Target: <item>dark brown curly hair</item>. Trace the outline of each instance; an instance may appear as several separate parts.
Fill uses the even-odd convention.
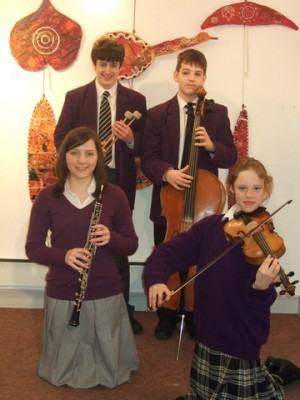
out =
[[[105,37],[101,37],[95,41],[91,53],[91,58],[94,65],[96,65],[97,61],[98,60],[111,61],[115,61],[119,62],[121,67],[125,57],[125,50],[123,46],[115,40]]]

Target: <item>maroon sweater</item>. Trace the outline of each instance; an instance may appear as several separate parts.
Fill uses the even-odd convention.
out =
[[[78,209],[69,202],[64,195],[58,198],[53,197],[53,187],[47,187],[40,192],[33,205],[30,220],[26,244],[26,254],[31,261],[50,267],[46,277],[46,295],[53,298],[67,300],[74,300],[75,293],[78,289],[79,273],[65,263],[65,256],[68,250],[77,247],[84,247],[86,243],[91,216],[94,209],[94,202],[82,209]],[[111,240],[106,246],[98,247],[96,253],[93,257],[85,299],[89,300],[102,298],[122,293],[120,278],[114,262],[114,253],[126,256],[134,254],[138,246],[138,239],[134,229],[131,213],[127,198],[121,189],[109,183],[103,195],[103,205],[100,223],[106,225],[111,231]],[[51,230],[51,247],[46,246],[45,242],[48,230]]]

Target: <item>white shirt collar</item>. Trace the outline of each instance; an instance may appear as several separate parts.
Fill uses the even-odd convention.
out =
[[[88,194],[88,195],[84,202],[82,204],[81,202],[77,195],[73,192],[71,190],[68,183],[68,180],[66,180],[64,188],[64,195],[71,204],[77,208],[80,209],[84,208],[95,200],[94,196],[91,194],[95,191],[96,185],[96,184],[94,176],[93,176],[92,180],[87,190]]]
[[[181,98],[179,94],[177,94],[177,96],[179,107],[181,110],[185,111],[185,105],[189,102],[187,102]],[[194,102],[196,105],[197,96],[195,96],[194,100],[191,102]]]
[[[223,221],[227,219],[228,220],[229,220],[233,219],[235,214],[239,211],[240,211],[240,207],[236,204],[234,204],[226,213],[223,217],[222,219]]]
[[[97,95],[97,96],[99,103],[100,104],[102,97],[103,93],[106,91],[108,91],[110,93],[110,97],[111,99],[115,99],[117,91],[117,86],[118,82],[117,82],[109,89],[105,89],[99,84],[97,80],[95,80]]]

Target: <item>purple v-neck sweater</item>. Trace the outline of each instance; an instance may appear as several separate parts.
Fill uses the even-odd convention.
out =
[[[65,196],[53,198],[53,187],[47,187],[40,192],[33,205],[30,220],[26,245],[26,254],[31,261],[50,267],[46,276],[46,295],[50,297],[65,300],[74,300],[75,291],[78,290],[78,283],[79,273],[64,263],[67,250],[78,247],[84,247],[86,243],[91,216],[94,209],[94,202],[82,209],[78,209],[69,202]],[[127,198],[121,189],[109,183],[103,195],[103,205],[100,223],[105,225],[111,230],[111,240],[106,246],[98,247],[96,253],[93,257],[85,299],[88,300],[108,297],[122,292],[119,274],[115,266],[114,253],[126,256],[131,255],[136,251],[138,244],[138,239],[133,226],[132,217]],[[45,242],[48,230],[51,230],[51,247],[46,246]]]

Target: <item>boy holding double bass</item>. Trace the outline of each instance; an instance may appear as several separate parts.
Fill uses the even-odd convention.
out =
[[[199,98],[198,94],[206,80],[207,61],[203,53],[195,49],[187,49],[179,54],[173,78],[178,85],[178,92],[173,98],[148,110],[147,120],[145,125],[141,160],[141,167],[144,173],[153,183],[153,188],[150,217],[154,225],[154,241],[155,247],[166,239],[167,221],[163,213],[161,201],[161,188],[169,184],[177,191],[188,191],[196,177],[190,173],[189,159],[191,147],[190,143],[185,146],[185,137],[192,137],[192,145],[196,146],[197,154],[196,173],[200,170],[208,171],[212,176],[217,177],[219,168],[228,168],[234,165],[237,160],[237,151],[233,140],[227,108],[210,100],[202,99],[200,124],[186,130],[187,120],[195,115],[195,108]],[[180,295],[174,296],[157,310],[159,321],[155,331],[155,336],[160,339],[166,339],[170,338],[179,320],[179,314],[184,314],[186,326],[191,337],[195,338],[195,330],[193,322],[193,295],[192,284]],[[172,278],[174,282],[179,282],[186,278],[177,274],[177,279]],[[210,190],[208,186],[204,191],[203,196]]]

